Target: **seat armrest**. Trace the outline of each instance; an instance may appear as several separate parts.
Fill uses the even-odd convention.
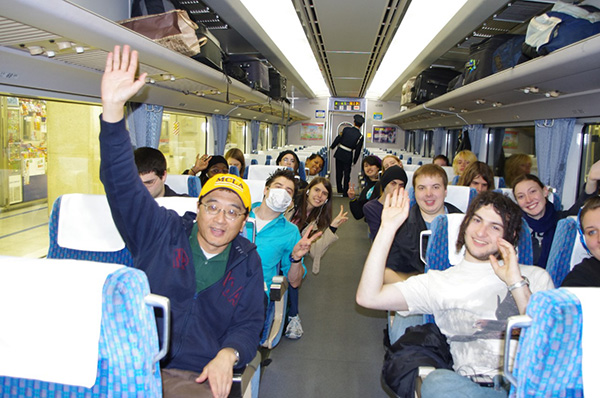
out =
[[[435,370],[435,368],[430,366],[420,366],[418,369],[418,375],[416,379],[415,388],[415,396],[416,398],[420,398],[421,396],[421,388],[423,381],[427,376],[430,373]]]
[[[517,328],[525,328],[531,326],[532,322],[532,318],[527,315],[516,315],[508,318],[506,329],[505,339],[504,346],[504,369],[503,367],[504,376],[513,386],[517,386],[517,380],[512,373],[509,368],[510,364],[509,356],[510,352],[510,344],[511,340],[510,336],[512,335],[512,329]]]
[[[280,301],[285,293],[288,287],[288,282],[286,277],[278,275],[279,276],[274,276],[272,281],[269,297],[271,301]]]
[[[233,384],[228,398],[247,398],[256,397],[258,394],[258,383],[253,383],[254,380],[259,380],[260,376],[260,371],[261,355],[259,351],[257,353],[251,362],[249,362],[243,370],[234,372],[233,377]],[[252,391],[256,388],[256,392]]]

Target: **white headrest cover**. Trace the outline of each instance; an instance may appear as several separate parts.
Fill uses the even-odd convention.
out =
[[[102,195],[78,194],[65,194],[61,198],[57,237],[58,245],[65,248],[85,251],[108,252],[115,252],[123,249],[125,245],[114,223],[106,197]]]
[[[456,241],[457,241],[460,229],[460,226],[464,218],[464,214],[456,213],[446,214],[448,221],[448,247],[449,261],[451,265],[455,265],[459,263],[463,260],[465,252],[465,248],[464,245],[458,253],[456,250]]]

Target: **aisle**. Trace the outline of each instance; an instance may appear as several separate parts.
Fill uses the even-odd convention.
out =
[[[356,221],[351,216],[349,221],[338,230],[340,238],[329,250],[323,259],[319,275],[314,275],[310,272],[311,262],[307,261],[309,272],[300,290],[300,316],[305,333],[301,339],[295,341],[284,338],[271,354],[272,363],[265,368],[260,386],[260,398],[303,398],[324,397],[328,398],[371,397],[387,397],[380,385],[380,375],[384,352],[382,342],[386,320],[384,312],[367,310],[358,306],[354,301],[360,274],[370,246],[366,223],[362,220]],[[339,211],[340,204],[347,208],[348,198],[334,198],[334,217]]]

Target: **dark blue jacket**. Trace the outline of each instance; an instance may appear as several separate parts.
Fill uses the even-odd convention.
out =
[[[204,366],[215,357],[219,350],[226,347],[235,348],[240,354],[240,366],[244,365],[255,356],[264,322],[264,293],[262,267],[255,245],[239,235],[233,241],[224,277],[208,288],[196,294],[196,282],[192,251],[189,240],[196,214],[188,212],[182,218],[174,211],[159,207],[139,178],[134,161],[129,135],[123,120],[117,123],[101,122],[100,142],[101,156],[100,174],[115,223],[134,259],[134,266],[145,271],[153,293],[168,297],[172,303],[171,343],[168,355],[161,366],[201,372]]]

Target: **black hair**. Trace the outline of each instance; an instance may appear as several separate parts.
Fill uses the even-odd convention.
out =
[[[139,147],[134,152],[134,159],[138,170],[138,174],[145,174],[153,172],[161,179],[166,173],[167,165],[165,156],[157,149],[149,147]]]
[[[294,192],[292,198],[296,196],[298,189],[298,184],[293,171],[286,169],[278,169],[269,176],[266,181],[265,186],[270,188],[270,186],[276,178],[283,177],[293,182],[294,184]]]
[[[294,174],[296,174],[300,165],[300,163],[299,159],[297,155],[294,151],[290,150],[287,150],[280,152],[276,160],[276,164],[279,165],[283,157],[288,154],[292,154],[295,159],[296,165],[296,167],[294,171]]]
[[[504,233],[503,238],[514,246],[518,240],[522,225],[521,210],[518,205],[509,198],[501,193],[490,191],[483,191],[474,198],[470,204],[461,225],[455,249],[459,252],[465,243],[465,232],[469,224],[474,216],[476,211],[482,207],[489,205],[493,206],[494,210],[501,218],[503,223]]]

